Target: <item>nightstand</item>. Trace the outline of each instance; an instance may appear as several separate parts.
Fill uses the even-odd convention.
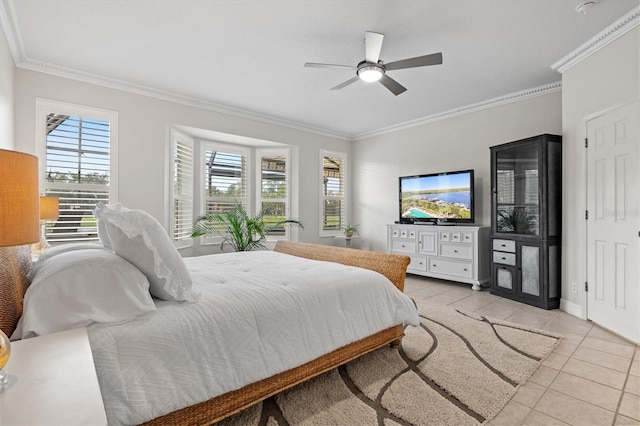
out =
[[[19,341],[11,342],[11,355],[5,370],[9,373],[9,386],[0,393],[0,424],[4,425],[9,424],[14,425],[25,424],[106,425],[107,421],[88,338],[85,327]]]

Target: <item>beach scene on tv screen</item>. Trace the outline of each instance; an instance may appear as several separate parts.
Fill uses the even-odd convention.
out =
[[[471,212],[470,208],[471,198],[470,176],[469,172],[460,174],[440,175],[403,178],[401,186],[401,206],[402,218],[425,219],[471,219]]]

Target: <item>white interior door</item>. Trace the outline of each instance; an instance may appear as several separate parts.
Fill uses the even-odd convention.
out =
[[[640,143],[639,124],[639,102],[615,109],[587,122],[587,206],[588,210],[587,231],[587,262],[588,296],[587,318],[636,342],[640,342],[640,229],[639,201],[640,197],[639,148]]]

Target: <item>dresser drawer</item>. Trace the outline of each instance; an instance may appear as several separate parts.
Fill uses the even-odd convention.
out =
[[[472,248],[470,245],[454,244],[440,244],[440,256],[472,260]]]
[[[430,259],[429,266],[429,272],[437,274],[447,275],[466,278],[473,278],[473,270],[471,262],[466,262],[438,259]]]
[[[420,256],[410,256],[411,261],[407,268],[407,269],[418,270],[424,272],[426,272],[427,268],[427,261],[426,257]]]
[[[515,241],[511,240],[494,239],[493,242],[493,249],[496,250],[515,253],[516,250],[515,245]]]
[[[398,239],[400,240],[391,240],[391,252],[410,253],[416,253],[416,245],[415,240],[404,240]]]
[[[510,253],[494,251],[493,254],[493,262],[496,263],[504,264],[514,266],[516,265],[516,257],[514,253]]]

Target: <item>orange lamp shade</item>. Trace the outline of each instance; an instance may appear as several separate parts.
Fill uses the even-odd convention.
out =
[[[39,241],[39,217],[38,158],[32,155],[20,152],[0,149],[0,247],[21,245],[33,243]]]
[[[40,220],[54,220],[58,218],[59,214],[59,198],[50,196],[40,196]]]

